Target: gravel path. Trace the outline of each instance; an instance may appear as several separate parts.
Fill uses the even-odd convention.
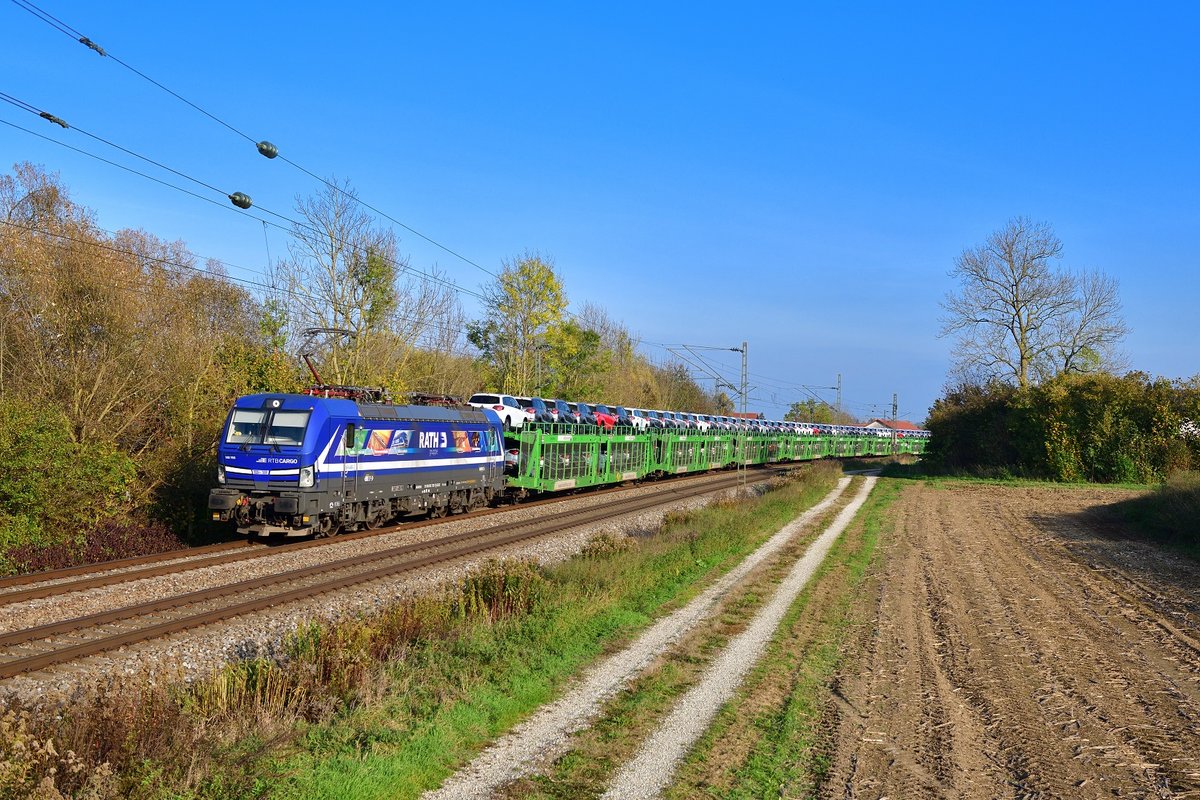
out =
[[[807,550],[779,586],[773,598],[759,611],[743,633],[732,639],[695,686],[686,693],[656,731],[642,745],[636,756],[625,764],[614,778],[604,797],[619,800],[657,797],[668,784],[677,765],[707,728],[723,704],[731,698],[745,676],[757,661],[788,610],[820,566],[830,549],[864,503],[877,478],[868,477],[853,500],[841,511],[834,521]]]
[[[426,800],[485,797],[566,749],[571,734],[588,726],[601,710],[602,705],[620,691],[660,654],[713,612],[721,599],[757,566],[778,552],[799,532],[833,505],[852,479],[846,477],[819,503],[785,526],[746,559],[688,604],[655,624],[626,649],[604,660],[585,675],[577,686],[557,701],[545,706],[484,751],[468,766],[448,779],[439,789],[425,794]]]

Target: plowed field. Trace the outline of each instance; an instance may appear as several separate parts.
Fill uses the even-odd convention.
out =
[[[857,639],[837,682],[829,717],[837,736],[822,794],[838,798],[993,798],[1200,797],[1200,575],[1195,564],[1128,537],[1099,508],[1130,495],[1102,490],[912,484],[890,510],[896,522],[878,587],[875,622]]]

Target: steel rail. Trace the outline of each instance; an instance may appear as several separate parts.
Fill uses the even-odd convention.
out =
[[[242,540],[144,555],[61,568],[39,572],[27,573],[0,578],[0,589],[10,587],[57,580],[78,575],[119,569],[173,559],[181,559],[204,554],[253,546],[257,543]]]
[[[434,540],[413,543],[257,578],[248,579],[232,584],[202,589],[158,600],[0,634],[0,646],[8,646],[132,618],[161,612],[275,584],[302,579],[316,574],[354,567],[366,563],[399,557],[418,551],[486,537],[520,528],[547,525],[547,520],[521,520],[472,531],[467,531]],[[586,508],[560,513],[559,518],[587,517],[596,512],[593,508]],[[659,495],[674,494],[680,498],[679,489],[669,488],[654,496],[655,502],[651,505],[660,505]],[[610,505],[598,518],[613,516]],[[710,482],[699,488],[701,492],[711,491]],[[634,501],[645,498],[633,498],[629,504],[633,505]],[[586,523],[572,522],[571,526]]]
[[[462,516],[410,521],[382,528],[355,532],[327,538],[298,541],[275,547],[266,547],[249,542],[207,546],[231,551],[179,563],[164,563],[124,572],[111,572],[117,562],[104,562],[91,570],[106,573],[74,580],[0,593],[0,606],[139,580],[271,556],[282,549],[291,552],[337,544],[391,533],[444,524],[460,520]],[[198,548],[193,551],[170,551],[169,557],[146,556],[127,560],[142,563],[155,563],[202,554],[207,548]],[[559,497],[548,498],[521,505],[526,508],[558,503],[583,496],[573,494]],[[470,516],[481,517],[511,511],[511,506],[472,511]],[[590,493],[594,495],[628,490],[629,486],[614,486]],[[88,567],[66,568],[75,574],[88,574]],[[36,582],[48,580],[45,573]],[[691,478],[712,478],[708,474]]]

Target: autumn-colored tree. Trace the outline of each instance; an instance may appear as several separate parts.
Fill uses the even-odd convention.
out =
[[[174,327],[175,318],[192,311],[178,299],[177,285],[195,275],[193,260],[180,243],[165,243],[139,232],[124,232],[111,241],[94,226],[88,213],[75,205],[55,178],[25,165],[0,182],[0,215],[31,224],[24,226],[6,226],[0,270],[5,321],[2,370],[5,386],[63,410],[73,439],[81,444],[118,443],[135,453],[150,444],[147,435],[170,390],[177,340],[161,333]]]
[[[124,510],[149,508],[152,502],[175,509],[185,474],[197,488],[212,482],[212,446],[233,397],[255,389],[285,389],[294,384],[294,369],[272,347],[260,323],[267,318],[258,302],[210,264],[203,268],[181,242],[165,242],[144,231],[125,230],[111,235],[95,227],[89,211],[75,204],[57,177],[26,163],[0,179],[0,317],[0,386],[5,394],[42,410],[74,449],[72,459],[84,464],[112,457],[131,468],[120,480],[121,509],[113,507],[111,492],[86,503],[60,494],[60,501],[86,510],[93,520]],[[96,478],[92,483],[98,493],[108,484]],[[86,495],[89,483],[76,487]]]
[[[837,409],[827,403],[811,398],[793,403],[785,414],[784,419],[794,421],[812,422],[826,424],[837,424],[846,425],[855,424],[856,420],[853,416]]]
[[[596,354],[591,368],[590,377],[596,384],[593,396],[609,403],[638,407],[653,406],[657,401],[658,391],[656,370],[649,360],[637,350],[637,341],[624,324],[612,319],[602,307],[592,303],[585,303],[575,318],[580,327],[595,332],[598,338]]]

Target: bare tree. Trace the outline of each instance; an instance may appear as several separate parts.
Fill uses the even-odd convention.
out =
[[[1015,381],[1020,388],[1063,371],[1089,371],[1114,365],[1120,360],[1115,348],[1128,332],[1121,318],[1116,281],[1097,272],[1078,274],[1054,269],[1051,262],[1061,258],[1062,244],[1049,225],[1017,217],[977,247],[963,251],[950,274],[960,282],[960,291],[948,294],[942,304],[946,312],[940,336],[956,336],[953,373]]]
[[[1100,369],[1112,372],[1127,366],[1126,360],[1115,346],[1127,336],[1129,331],[1121,316],[1121,307],[1116,280],[1097,271],[1090,271],[1076,276],[1076,306],[1074,314],[1062,321],[1056,333],[1056,360],[1054,364],[1059,372],[1091,372]]]
[[[460,314],[457,296],[440,275],[420,273],[398,256],[396,238],[391,230],[376,226],[376,220],[364,211],[349,184],[331,182],[315,196],[297,199],[297,209],[303,221],[294,226],[288,257],[273,269],[278,304],[285,309],[292,344],[298,343],[300,331],[312,327],[344,329],[353,334],[347,341],[335,342],[321,355],[326,368],[325,379],[338,383],[380,383],[404,389],[410,378],[409,362],[431,330]]]

